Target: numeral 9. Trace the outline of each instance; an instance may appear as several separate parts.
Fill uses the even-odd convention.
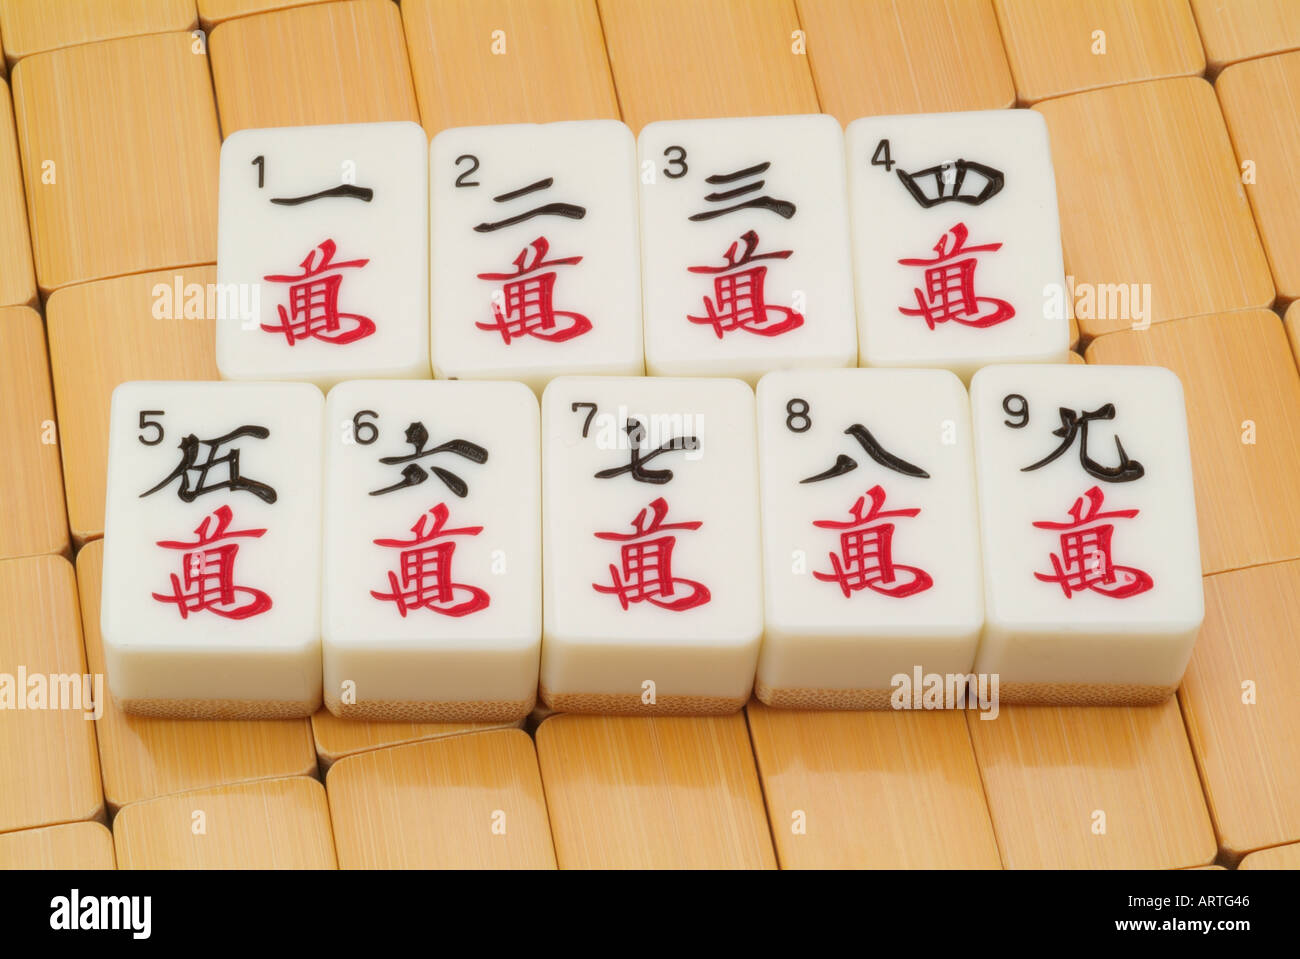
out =
[[[1010,419],[1004,420],[1006,426],[1017,429],[1027,426],[1029,421],[1029,409],[1027,400],[1022,394],[1008,394],[1003,400],[1002,405],[1003,409],[1010,417],[1019,418],[1019,422],[1014,422]]]

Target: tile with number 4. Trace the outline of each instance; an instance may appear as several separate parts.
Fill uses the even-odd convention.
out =
[[[107,676],[114,700],[128,713],[173,718],[290,718],[310,715],[321,703],[320,627],[321,447],[323,397],[314,385],[294,383],[136,382],[123,383],[114,392],[111,406],[101,622]]]
[[[640,277],[634,142],[630,129],[616,120],[587,121],[450,128],[435,136],[430,147],[432,230],[431,348],[434,371],[439,378],[521,380],[539,392],[552,377],[564,374],[639,374],[643,372]]]
[[[847,128],[848,174],[857,295],[861,366],[944,367],[968,381],[976,370],[989,363],[1066,362],[1069,338],[1064,271],[1054,175],[1045,121],[1031,110],[999,110],[924,115],[868,117],[855,121]]]
[[[428,188],[424,130],[412,121],[241,130],[222,144],[217,278],[220,297],[216,344],[218,365],[224,378],[243,380],[307,380],[325,389],[344,378],[428,378]]]
[[[975,666],[977,673],[998,673],[1003,702],[1137,705],[1161,702],[1173,694],[1185,669],[1203,617],[1203,595],[1186,416],[1181,384],[1173,373],[1161,367],[1010,365],[989,367],[974,376],[971,391],[985,574],[986,621]]]
[[[776,371],[761,379],[757,393],[764,564],[765,633],[757,671],[756,696],[768,705],[816,709],[890,707],[898,675],[965,676],[970,672],[984,616],[969,407],[966,390],[956,376],[943,370]]]
[[[645,126],[639,137],[642,251],[647,371],[652,375],[733,375],[752,382],[769,370],[794,366],[843,367],[857,364],[857,337],[845,191],[844,138],[837,119],[823,115],[662,121]]]
[[[650,714],[712,714],[738,711],[750,695],[762,626],[753,392],[742,381],[717,379],[566,377],[553,381],[542,397],[544,619],[540,687],[546,705],[561,711]]]
[[[331,389],[326,406],[323,659],[325,704],[338,717],[429,722],[514,721],[528,714],[535,699],[541,631],[540,506],[537,398],[523,384],[502,382],[352,381]]]

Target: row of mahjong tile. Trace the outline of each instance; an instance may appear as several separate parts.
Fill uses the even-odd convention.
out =
[[[718,712],[738,709],[751,694],[780,707],[887,707],[903,676],[996,675],[1002,701],[1160,702],[1178,685],[1202,617],[1201,579],[1185,417],[1180,382],[1163,368],[1005,364],[977,372],[969,392],[951,372],[936,370],[781,371],[764,376],[755,392],[739,379],[568,377],[552,380],[540,402],[519,382],[351,380],[323,395],[311,384],[139,382],[119,386],[112,403],[102,626],[111,690],[126,711],[157,715],[306,716],[323,701],[335,714],[373,719],[510,720],[528,713],[539,687],[550,707],[578,711]]]
[[[1065,362],[1069,337],[1055,185],[1044,119],[1036,112],[1003,111],[861,118],[843,132],[834,117],[818,115],[663,122],[646,125],[637,140],[622,122],[594,121],[452,128],[427,141],[412,122],[243,130],[226,139],[221,155],[218,283],[209,300],[219,314],[216,354],[224,379],[305,380],[323,387],[354,378],[519,379],[539,390],[556,375],[713,375],[755,380],[773,368],[897,366],[948,368],[964,378],[992,362]]]

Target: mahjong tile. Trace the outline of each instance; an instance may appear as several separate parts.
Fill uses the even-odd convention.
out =
[[[323,397],[314,385],[294,383],[136,382],[122,383],[113,393],[110,428],[101,624],[108,680],[115,702],[129,713],[176,718],[284,718],[310,715],[321,702],[320,629],[321,451]]]
[[[223,378],[245,380],[307,380],[325,389],[344,378],[428,378],[428,183],[423,129],[412,121],[241,130],[222,144],[218,267],[221,313],[217,327],[217,361]]]
[[[566,377],[551,382],[542,399],[544,625],[540,685],[542,698],[553,710],[651,714],[732,712],[742,707],[751,690],[762,625],[753,391],[741,381],[717,379]]]
[[[646,366],[651,375],[733,375],[752,382],[769,370],[798,366],[843,367],[857,364],[857,339],[846,193],[843,134],[837,119],[823,115],[661,121],[644,127],[639,137],[643,299],[645,304]]]
[[[871,370],[776,371],[760,380],[757,397],[764,563],[765,633],[757,671],[756,695],[768,705],[809,708],[882,708],[890,706],[898,674],[966,675],[971,671],[983,618],[983,595],[969,406],[965,386],[948,370]]]
[[[945,367],[967,380],[978,368],[991,363],[1066,361],[1069,337],[1065,281],[1054,176],[1045,122],[1030,110],[998,110],[924,115],[867,117],[851,123],[846,134],[861,366]]]
[[[540,496],[537,398],[524,384],[502,382],[352,381],[333,388],[326,403],[323,653],[325,704],[335,715],[376,720],[450,721],[514,721],[526,716],[536,695],[541,626]]]
[[[449,128],[435,136],[430,147],[431,216],[431,349],[436,376],[464,379],[519,379],[540,391],[551,378],[563,374],[642,374],[643,358],[634,140],[626,125],[614,120],[589,121]]]
[[[1180,681],[1203,617],[1203,595],[1187,427],[1181,383],[1173,373],[1160,367],[1011,365],[982,369],[972,380],[971,397],[983,545],[986,617],[975,672],[999,674],[1003,702],[1143,704],[1168,699]]]

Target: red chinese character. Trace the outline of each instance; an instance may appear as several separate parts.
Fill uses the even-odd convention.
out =
[[[260,324],[263,331],[283,333],[290,346],[301,340],[312,338],[339,345],[350,343],[372,334],[375,330],[375,323],[366,316],[338,312],[338,295],[343,276],[336,271],[348,268],[363,268],[370,260],[362,259],[334,263],[333,258],[337,248],[333,239],[326,239],[309,253],[301,264],[303,272],[295,275],[268,275],[263,278],[271,282],[289,284],[289,310],[278,304],[279,325]]]
[[[762,336],[772,337],[800,327],[804,320],[804,316],[791,308],[766,304],[764,290],[767,267],[762,265],[741,269],[753,261],[768,259],[785,259],[793,255],[791,250],[755,254],[760,239],[755,231],[749,230],[740,237],[746,248],[737,260],[737,243],[733,242],[724,255],[727,263],[720,267],[700,266],[687,267],[689,272],[714,275],[714,298],[704,297],[705,317],[687,315],[691,322],[712,325],[719,340],[730,330],[741,329]]]
[[[490,602],[489,594],[479,587],[453,582],[452,565],[455,543],[450,541],[436,542],[441,538],[459,535],[478,535],[483,527],[479,526],[449,529],[444,528],[450,513],[445,505],[440,503],[419,517],[411,531],[415,536],[410,540],[374,539],[376,545],[401,549],[398,559],[400,574],[391,571],[387,573],[391,593],[370,592],[376,599],[394,602],[403,619],[410,609],[424,608],[443,615],[459,617],[487,608]]]
[[[1140,594],[1152,588],[1153,580],[1149,574],[1137,568],[1113,565],[1111,554],[1111,543],[1114,527],[1110,522],[1091,525],[1102,519],[1133,518],[1140,512],[1137,508],[1101,512],[1104,494],[1094,485],[1078,498],[1068,511],[1073,521],[1068,523],[1034,522],[1033,527],[1060,531],[1060,555],[1051,554],[1053,574],[1035,573],[1035,577],[1041,581],[1059,583],[1066,597],[1070,598],[1074,593],[1089,590],[1114,598],[1126,598]]]
[[[490,323],[475,322],[478,329],[499,331],[506,345],[516,338],[530,336],[549,342],[564,342],[588,332],[592,325],[587,317],[579,313],[555,310],[553,304],[553,293],[556,277],[555,271],[528,276],[545,267],[578,264],[583,258],[578,256],[546,260],[549,243],[544,236],[536,239],[513,260],[516,270],[512,273],[479,273],[476,277],[487,280],[511,280],[503,285],[500,300],[494,298],[492,309],[494,321]]]
[[[892,540],[895,528],[894,522],[876,522],[885,517],[916,517],[920,512],[919,508],[892,510],[880,509],[886,498],[886,492],[878,484],[867,491],[865,497],[859,497],[849,511],[852,519],[848,521],[818,520],[813,523],[815,527],[843,530],[840,536],[840,554],[829,554],[833,572],[813,572],[818,580],[838,583],[845,598],[864,587],[891,597],[902,598],[925,591],[933,585],[932,577],[920,568],[895,563],[892,556]],[[863,512],[868,496],[871,505]]]
[[[186,550],[181,559],[183,577],[171,573],[170,580],[172,592],[168,594],[152,593],[153,598],[162,603],[175,603],[183,620],[191,613],[206,610],[230,619],[245,619],[269,610],[273,604],[270,596],[261,590],[233,585],[233,566],[240,545],[232,542],[218,543],[239,537],[260,538],[267,529],[229,530],[233,514],[229,506],[222,505],[204,519],[194,531],[198,538],[195,542],[157,541],[156,545],[169,549]]]
[[[930,330],[940,323],[951,320],[964,325],[981,328],[993,326],[1015,316],[1015,310],[1009,302],[1000,299],[976,296],[974,288],[975,257],[962,255],[1000,250],[1002,243],[994,243],[965,247],[968,230],[964,223],[957,223],[933,248],[938,256],[931,259],[904,258],[897,261],[903,265],[928,267],[924,273],[925,291],[914,289],[918,309],[899,307],[901,314],[912,316],[923,316]]]
[[[665,500],[661,497],[654,500],[637,514],[632,524],[634,533],[598,532],[594,534],[597,539],[621,542],[621,570],[612,563],[608,567],[612,577],[612,585],[591,584],[597,592],[616,594],[624,611],[633,603],[648,601],[658,607],[674,611],[683,611],[709,602],[711,594],[706,585],[693,580],[673,577],[670,561],[677,537],[670,535],[654,536],[664,530],[694,530],[701,527],[702,521],[663,523],[669,508]]]

